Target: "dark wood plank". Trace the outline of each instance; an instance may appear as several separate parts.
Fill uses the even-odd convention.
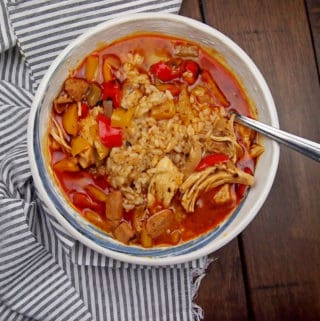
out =
[[[307,7],[309,20],[312,33],[313,41],[315,50],[315,54],[317,58],[318,66],[318,72],[319,74],[320,52],[320,1],[318,0],[306,0]]]
[[[182,3],[182,4],[179,14],[185,16],[201,21],[202,21],[203,17],[202,18],[199,2],[198,0],[184,0]]]
[[[278,174],[270,196],[258,216],[242,235],[243,251],[245,261],[249,292],[248,300],[252,311],[252,319],[261,321],[266,320],[320,320],[320,171],[319,164],[283,147],[281,151],[281,156]],[[278,110],[280,122],[282,128],[320,142],[319,104],[320,100],[319,84],[311,37],[304,2],[300,0],[282,1],[275,0],[213,1],[204,1],[205,21],[228,35],[247,51],[264,74],[273,94]]]
[[[236,321],[247,320],[247,316],[246,299],[240,259],[240,255],[237,240],[235,240],[211,256],[215,261],[209,267],[200,287],[196,301],[204,310],[204,321]],[[199,1],[195,0],[184,0],[179,14],[190,17],[200,21],[202,20],[201,11],[199,5]]]
[[[248,320],[247,309],[247,305],[242,272],[241,262],[237,240],[236,239],[210,256],[214,261],[209,267],[206,275],[202,282],[196,301],[204,310],[204,321],[243,321]]]

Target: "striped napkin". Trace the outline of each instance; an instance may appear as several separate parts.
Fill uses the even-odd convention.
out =
[[[203,318],[203,313],[200,307],[192,302],[209,261],[206,257],[195,261],[170,267],[154,268],[128,264],[111,259],[95,252],[75,240],[61,227],[35,194],[27,154],[26,140],[27,120],[32,99],[39,82],[52,61],[69,42],[84,31],[100,22],[121,15],[145,11],[158,11],[178,13],[182,0],[107,0],[103,1],[91,0],[1,0],[0,5],[0,263],[0,321],[18,320],[65,321],[110,320],[114,321],[185,320],[199,320]]]

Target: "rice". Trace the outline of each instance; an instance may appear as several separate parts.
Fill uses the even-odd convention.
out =
[[[212,134],[221,135],[214,130],[213,125],[218,119],[225,118],[227,123],[225,111],[221,108],[213,108],[206,104],[198,104],[196,98],[191,95],[189,97],[192,109],[192,117],[187,125],[177,111],[172,118],[159,120],[150,116],[150,111],[155,108],[174,100],[170,92],[159,90],[154,86],[141,74],[133,63],[125,65],[126,79],[132,85],[133,91],[128,92],[129,97],[123,96],[122,100],[128,108],[136,108],[135,115],[130,124],[124,131],[123,146],[112,149],[106,163],[106,170],[109,181],[113,188],[121,190],[123,197],[123,205],[126,210],[132,209],[136,206],[147,204],[147,195],[148,187],[154,173],[154,169],[162,158],[167,156],[181,171],[188,161],[191,148],[198,142],[201,146],[202,154],[212,152],[218,145],[212,147],[212,141],[210,137]],[[223,148],[233,155],[234,151],[229,143],[224,143]],[[134,97],[142,97],[135,101],[134,107],[130,98]],[[141,61],[133,57],[133,61]]]

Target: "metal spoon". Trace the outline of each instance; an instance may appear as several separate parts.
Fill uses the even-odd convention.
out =
[[[291,148],[299,152],[316,161],[320,162],[320,144],[284,131],[265,124],[247,117],[235,113],[236,117],[236,121],[244,125],[261,133],[270,138]]]

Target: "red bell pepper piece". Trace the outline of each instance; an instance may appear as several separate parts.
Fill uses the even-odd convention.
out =
[[[85,194],[78,192],[76,192],[72,194],[73,204],[77,207],[81,209],[87,208],[91,208],[92,206],[92,200]]]
[[[181,77],[181,76],[184,71],[184,62],[182,59],[174,58],[166,62],[162,61],[160,61],[157,63],[153,64],[150,68],[150,72],[162,81],[166,82]]]
[[[108,99],[112,99],[114,109],[120,107],[121,101],[121,85],[118,80],[115,79],[110,81],[102,83],[102,99],[104,100]]]
[[[101,202],[96,202],[91,199],[88,195],[80,192],[74,192],[72,195],[72,201],[73,203],[77,208],[81,210],[86,209],[91,209],[99,213],[103,214],[105,210],[105,205]]]
[[[122,144],[122,129],[117,127],[111,127],[111,119],[103,114],[100,114],[97,116],[98,124],[99,137],[101,141],[105,146],[110,148],[115,147],[120,147]]]
[[[94,177],[93,178],[94,182],[96,185],[104,190],[109,186],[109,183],[106,177],[104,176],[96,176]]]
[[[248,174],[253,175],[253,174],[252,170],[248,167],[245,167],[244,170],[244,172]]]
[[[80,117],[81,119],[86,118],[89,112],[89,107],[87,103],[82,102],[81,105],[81,115]]]
[[[191,60],[187,60],[185,63],[185,71],[189,72],[188,73],[184,73],[183,76],[184,80],[190,85],[194,84],[198,77],[200,70],[200,69],[199,65],[195,62]]]
[[[207,168],[208,167],[215,165],[219,163],[223,163],[228,161],[229,159],[228,155],[216,153],[218,154],[212,154],[205,157],[201,160],[195,169],[195,171],[201,171]]]

